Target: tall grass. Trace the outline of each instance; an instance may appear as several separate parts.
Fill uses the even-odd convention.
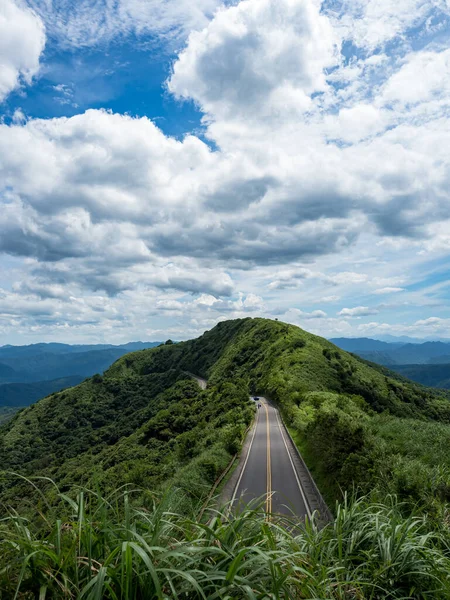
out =
[[[58,514],[47,514],[31,521],[13,511],[5,515],[0,524],[0,597],[5,600],[63,598],[127,600],[132,599],[293,599],[320,598],[325,599],[450,598],[450,561],[445,532],[429,532],[426,518],[403,518],[394,497],[382,504],[372,504],[364,499],[338,504],[334,522],[321,529],[314,522],[303,524],[287,519],[265,520],[258,504],[237,515],[227,518],[228,510],[218,511],[211,505],[204,520],[199,520],[194,509],[189,517],[176,511],[177,493],[147,502],[147,507],[141,506],[142,492],[121,488],[108,497],[81,488],[74,498],[61,493]]]

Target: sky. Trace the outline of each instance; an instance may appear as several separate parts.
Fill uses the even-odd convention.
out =
[[[277,318],[326,337],[412,336],[423,339],[450,338],[450,0],[155,0],[1,0],[0,5],[0,345],[53,341],[88,343],[192,338],[224,319],[247,317]]]

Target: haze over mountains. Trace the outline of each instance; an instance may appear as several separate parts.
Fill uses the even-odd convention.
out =
[[[434,341],[428,341],[421,343],[388,342],[366,338],[332,338],[332,342],[342,349],[356,354],[366,360],[386,366],[406,377],[425,385],[433,387],[450,388],[450,342]]]
[[[150,348],[157,346],[160,342],[144,342],[138,341],[116,346],[111,344],[83,345],[73,345],[57,343],[41,343],[23,346],[14,346],[8,345],[0,347],[0,407],[20,407],[25,406],[49,394],[67,387],[76,385],[88,377],[98,373],[102,373],[116,360],[128,352]]]

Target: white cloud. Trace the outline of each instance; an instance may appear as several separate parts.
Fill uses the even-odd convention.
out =
[[[379,310],[375,308],[372,308],[364,306],[359,306],[352,308],[344,308],[338,312],[338,316],[349,317],[360,317],[378,314]]]
[[[287,311],[287,315],[292,314],[297,318],[301,320],[305,319],[306,320],[323,319],[327,317],[327,313],[322,310],[315,310],[310,312],[306,312],[296,308],[291,308]]]
[[[384,87],[382,94],[382,99],[385,103],[398,102],[403,106],[417,104],[427,101],[440,99],[449,102],[448,98],[450,91],[450,49],[439,52],[421,51],[408,56],[405,63],[388,81]]]
[[[397,293],[403,291],[404,288],[398,287],[385,287],[376,290],[372,293],[381,295],[384,294]]]
[[[5,99],[8,94],[22,83],[30,84],[39,69],[39,60],[45,44],[45,35],[43,23],[32,11],[11,0],[3,0],[0,4],[0,102]]]
[[[108,6],[81,0],[67,22],[68,2],[53,9],[54,23],[50,25],[49,2],[35,0],[34,5],[45,17],[52,32],[72,45],[87,45],[130,33],[156,33],[181,39],[188,29],[194,29],[175,63],[167,88],[176,96],[195,101],[204,113],[205,133],[215,151],[194,134],[178,140],[164,135],[150,120],[94,110],[70,118],[26,120],[20,112],[12,125],[0,124],[0,250],[27,262],[19,294],[61,303],[64,288],[76,298],[107,298],[112,314],[132,302],[141,319],[140,298],[152,301],[152,314],[170,315],[192,332],[229,315],[259,314],[298,305],[300,288],[303,311],[294,318],[308,319],[316,331],[349,332],[359,324],[346,318],[376,314],[381,307],[359,306],[343,309],[335,320],[316,308],[322,302],[341,302],[341,307],[367,303],[357,295],[397,293],[425,254],[438,258],[448,250],[450,167],[450,127],[447,95],[447,52],[432,48],[412,54],[406,43],[391,56],[387,46],[382,53],[370,55],[371,49],[398,35],[429,12],[413,0],[400,2],[398,16],[392,12],[395,4],[382,0],[384,13],[379,33],[374,29],[379,8],[372,2],[341,3],[343,12],[338,20],[312,0],[244,0],[211,16],[218,2],[206,0],[199,3],[119,1]],[[345,62],[336,51],[342,37],[365,45],[365,51]],[[54,87],[55,98],[71,102],[71,89],[60,84]],[[426,300],[405,290],[401,297],[415,306]],[[442,72],[442,91],[437,84],[437,73]]]
[[[334,138],[353,143],[360,141],[373,136],[385,130],[389,122],[389,117],[386,111],[382,111],[371,104],[358,104],[349,108],[342,108],[337,116],[327,116],[324,121],[326,136],[332,139]]]
[[[146,34],[162,36],[179,44],[191,30],[204,28],[222,0],[197,0],[193,2],[186,0],[119,0],[112,2],[108,0],[79,0],[75,3],[71,0],[59,0],[53,3],[46,0],[27,0],[29,5],[41,16],[49,32],[64,47],[85,47],[94,46],[128,35],[140,36]]]
[[[180,55],[174,66],[173,74],[168,83],[170,91],[179,97],[193,99],[214,119],[265,116],[276,116],[280,111],[285,112],[288,104],[302,112],[309,107],[311,94],[325,89],[326,83],[324,69],[337,63],[337,56],[335,46],[336,38],[327,18],[321,15],[314,3],[309,0],[243,0],[236,6],[221,10],[205,30],[190,35],[186,48]]]

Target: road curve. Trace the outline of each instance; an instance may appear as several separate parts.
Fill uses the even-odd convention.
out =
[[[287,434],[279,416],[278,410],[269,404],[265,398],[260,398],[258,411],[247,454],[243,459],[243,465],[232,496],[232,504],[238,508],[254,499],[265,497],[265,512],[293,515],[303,518],[311,516],[311,512],[299,479],[287,442]]]

